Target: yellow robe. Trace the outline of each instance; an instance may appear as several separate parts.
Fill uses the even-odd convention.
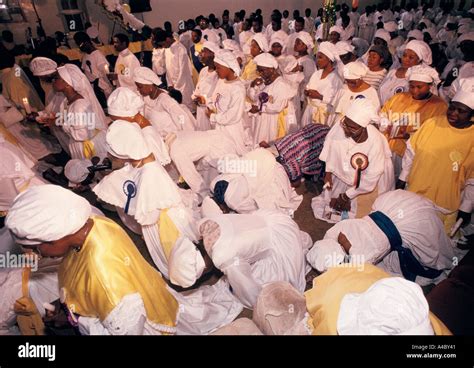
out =
[[[309,327],[313,329],[313,335],[337,335],[337,323],[341,302],[344,296],[349,293],[362,293],[369,289],[374,283],[380,280],[391,276],[376,266],[369,264],[363,264],[364,269],[362,273],[360,266],[350,267],[333,267],[323,274],[317,277],[313,281],[313,288],[305,293],[307,309],[310,315]],[[434,331],[436,335],[452,335],[448,328],[435,316],[430,311],[430,320]]]
[[[64,257],[58,272],[59,285],[63,301],[71,311],[82,316],[97,318],[103,321],[125,296],[130,294],[139,293],[144,303],[148,320],[162,327],[163,333],[173,333],[177,322],[178,302],[169,292],[160,274],[146,262],[124,230],[114,222],[102,216],[93,216],[94,225],[79,253],[72,250]]]
[[[420,128],[423,123],[428,119],[438,116],[445,116],[447,109],[447,105],[440,97],[433,95],[427,100],[414,100],[409,92],[397,93],[385,103],[381,110],[392,122],[399,119],[401,115],[406,116],[411,127],[407,129],[407,133]],[[404,155],[406,148],[406,143],[404,139],[389,139],[389,144],[392,151],[401,157]],[[417,129],[412,129],[413,125]]]
[[[420,130],[409,139],[415,154],[410,172],[407,179],[409,190],[429,199],[439,206],[452,212],[457,211],[460,205],[462,192],[468,179],[474,178],[474,125],[465,129],[457,129],[451,126],[447,120],[446,116],[440,116],[426,121]]]
[[[246,81],[252,81],[259,77],[259,75],[257,72],[257,66],[253,60],[254,59],[250,59],[244,68],[241,76],[241,80]]]

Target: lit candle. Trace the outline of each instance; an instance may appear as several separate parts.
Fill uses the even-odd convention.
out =
[[[106,74],[110,74],[109,65],[107,64],[105,64],[105,70]]]
[[[23,98],[23,103],[25,110],[27,114],[31,114],[31,109],[28,98],[26,97]]]

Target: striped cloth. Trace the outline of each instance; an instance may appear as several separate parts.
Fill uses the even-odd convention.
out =
[[[324,163],[318,159],[322,150],[326,136],[331,128],[321,124],[311,124],[296,132],[287,136],[275,143],[275,146],[278,151],[279,155],[277,159],[283,166],[292,182],[299,180],[304,175],[311,175],[320,176],[324,168]]]

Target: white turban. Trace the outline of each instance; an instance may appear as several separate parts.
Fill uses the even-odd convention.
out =
[[[407,39],[414,38],[414,39],[423,41],[423,34],[420,30],[416,29],[408,32]]]
[[[276,43],[280,44],[282,47],[282,51],[286,50],[287,38],[282,37],[280,34],[275,33],[271,36],[270,45],[269,43],[270,49],[272,45]]]
[[[6,218],[6,226],[13,234],[19,244],[30,245],[39,244],[43,242],[55,241],[67,236],[75,233],[84,226],[91,214],[91,207],[88,201],[70,191],[59,186],[48,184],[31,187],[16,197],[10,209]]]
[[[457,91],[451,101],[454,102],[458,102],[463,104],[467,106],[472,110],[474,110],[474,93],[472,89],[468,89],[464,87],[466,86],[461,86],[461,89]]]
[[[384,29],[388,32],[396,32],[398,30],[398,26],[396,22],[394,21],[389,21],[384,24]]]
[[[349,63],[344,66],[343,75],[344,75],[344,79],[360,79],[364,77],[367,73],[369,69],[368,68],[365,64],[359,61],[355,61]]]
[[[34,76],[43,76],[50,75],[57,71],[57,67],[58,67],[56,62],[48,58],[44,57],[37,57],[33,59],[32,59],[30,63],[29,67]]]
[[[236,76],[240,76],[241,71],[237,58],[233,52],[229,50],[221,49],[215,54],[214,61],[216,63],[229,68],[234,71],[234,72]]]
[[[138,160],[143,159],[149,156],[151,152],[144,137],[141,129],[138,124],[121,120],[117,120],[110,125],[106,135],[107,149],[110,154],[120,159],[127,159]]]
[[[64,170],[64,174],[69,181],[74,184],[79,184],[85,180],[89,176],[90,172],[89,172],[88,168],[92,166],[92,162],[87,159],[71,159],[66,163]]]
[[[237,41],[231,39],[227,39],[222,42],[223,46],[223,48],[228,50],[235,51],[242,51],[242,49],[240,45]]]
[[[157,76],[157,74],[150,69],[146,67],[139,67],[134,70],[133,77],[134,82],[147,85],[151,85],[153,84],[157,86],[161,86],[162,82],[161,78]]]
[[[94,39],[98,37],[99,35],[99,31],[96,26],[92,26],[88,28],[87,28],[86,32],[88,36],[92,39]]]
[[[331,26],[329,30],[329,34],[333,32],[335,32],[341,35],[344,31],[342,27],[338,26]]]
[[[180,238],[173,247],[169,259],[169,266],[168,264],[170,280],[173,284],[186,288],[193,286],[201,276],[205,268],[205,262],[200,252],[194,244],[187,238]]]
[[[438,72],[433,68],[426,65],[420,64],[422,65],[416,65],[408,69],[407,73],[407,77],[408,81],[418,81],[428,83],[434,83],[436,86],[440,81]]]
[[[390,33],[383,29],[378,29],[375,33],[374,38],[379,38],[385,41],[386,41],[387,45],[391,40],[391,38]]]
[[[90,103],[95,116],[95,128],[101,130],[105,130],[107,127],[105,114],[88,79],[82,71],[76,65],[68,63],[61,67],[56,68],[60,77],[86,100]]]
[[[272,68],[277,69],[278,67],[278,63],[274,56],[268,53],[262,53],[253,59],[256,65],[258,66]]]
[[[469,25],[471,23],[471,19],[469,18],[461,18],[458,22],[458,26],[465,25]]]
[[[307,254],[306,257],[307,260],[310,265],[319,272],[326,272],[328,268],[336,266],[344,262],[346,255],[345,251],[337,241],[333,239],[324,239],[315,242],[313,246]]]
[[[298,33],[297,39],[299,39],[307,46],[308,50],[308,52],[314,48],[314,42],[312,37],[309,33],[305,31],[302,31]]]
[[[461,90],[468,91],[474,91],[474,77],[470,77],[466,78],[456,78],[453,82],[451,86],[450,91],[451,96],[454,96],[457,92]]]
[[[369,99],[365,98],[357,98],[352,101],[347,110],[345,116],[359,125],[363,127],[367,127],[370,123],[378,121],[378,115],[375,107]]]
[[[126,87],[117,87],[110,95],[107,101],[108,109],[108,113],[115,116],[122,117],[132,117],[142,111],[144,104],[142,97],[135,92]]]
[[[215,54],[221,48],[216,43],[209,41],[205,41],[202,46],[202,48],[206,48],[207,49]]]
[[[422,18],[419,23],[423,23],[427,26],[426,27],[430,28],[428,27],[432,27],[433,23],[427,18]]]
[[[467,24],[466,24],[459,26],[459,28],[457,30],[458,36],[468,33],[471,31],[471,25]]]
[[[269,47],[268,42],[266,38],[263,34],[264,33],[256,33],[252,38],[252,40],[256,42],[262,51],[263,52],[267,52],[269,51]]]
[[[423,63],[427,65],[431,65],[432,63],[432,52],[429,46],[424,41],[416,40],[411,40],[411,41],[407,43],[405,50],[405,51],[409,49],[416,53],[419,58],[422,62]]]
[[[434,335],[429,316],[429,307],[420,285],[398,277],[389,277],[376,282],[366,291],[362,293],[354,293],[346,294],[341,302],[337,323],[337,330],[340,335]]]
[[[339,56],[344,55],[348,53],[354,53],[355,49],[355,47],[348,41],[338,41],[335,46],[338,54]]]
[[[459,44],[464,41],[474,41],[474,32],[463,33],[458,39],[457,42]]]
[[[338,51],[337,46],[331,43],[326,41],[319,44],[318,52],[319,52],[323,54],[333,62],[337,60],[339,55]]]

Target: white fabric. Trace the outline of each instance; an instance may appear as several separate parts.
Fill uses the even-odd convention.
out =
[[[86,159],[82,160],[78,159],[70,159],[64,168],[64,174],[69,181],[74,184],[79,184],[87,178],[90,173],[88,167],[92,166],[92,162]]]
[[[84,54],[82,60],[82,69],[84,73],[88,79],[91,83],[98,79],[98,84],[99,88],[101,88],[107,98],[112,93],[113,87],[110,82],[107,75],[109,68],[109,64],[103,53],[99,50],[95,50],[90,54]]]
[[[241,69],[235,55],[232,51],[223,49],[216,52],[216,53],[214,57],[214,62],[221,65],[226,67],[232,70],[236,76],[240,76],[241,72]]]
[[[45,76],[50,75],[57,71],[57,67],[58,67],[56,62],[48,58],[44,57],[37,57],[33,59],[32,59],[30,63],[29,67],[34,76]]]
[[[205,48],[210,51],[214,53],[215,54],[219,49],[220,51],[219,45],[213,42],[209,41],[205,41],[202,46],[203,50]],[[233,41],[231,40],[225,40],[228,41]]]
[[[343,32],[344,31],[342,27],[335,25],[337,26],[334,26],[330,27],[329,32],[329,34],[333,32],[335,32],[341,35]]]
[[[156,75],[152,70],[146,67],[137,67],[134,72],[133,78],[134,82],[147,85],[153,85],[160,86],[162,83],[161,78]]]
[[[338,46],[336,46],[330,42],[321,42],[317,51],[323,54],[333,62],[337,60],[338,58],[339,53],[337,47]],[[350,52],[349,50],[345,53]]]
[[[91,214],[91,206],[85,199],[64,188],[54,185],[46,184],[30,188],[16,197],[6,219],[5,223],[20,244],[37,244],[46,241],[54,241],[76,232],[84,225]]]
[[[107,99],[108,111],[109,114],[119,117],[132,117],[139,113],[143,110],[144,102],[141,96],[137,93],[125,87],[119,87],[113,91]]]
[[[417,40],[412,40],[407,43],[405,50],[411,50],[416,53],[422,63],[428,66],[432,64],[432,54],[431,50],[427,44],[423,41]]]
[[[211,71],[207,66],[200,70],[198,81],[192,97],[195,98],[199,96],[204,98],[205,104],[197,106],[196,115],[196,130],[200,130],[203,131],[211,129],[210,121],[206,113],[207,108],[206,104],[208,101],[211,97],[219,79],[216,70]]]
[[[408,69],[406,76],[409,81],[418,81],[428,83],[433,83],[436,85],[438,85],[440,81],[438,72],[433,68],[426,65],[420,64],[422,65],[416,65]]]
[[[385,41],[387,44],[388,45],[391,39],[389,32],[383,29],[379,29],[375,32],[374,37],[375,38],[379,38]]]
[[[474,41],[474,32],[469,32],[461,35],[457,40],[457,41],[458,46],[461,42],[466,41]]]
[[[254,63],[258,66],[272,68],[277,69],[278,67],[278,63],[274,56],[269,53],[263,53],[253,58]]]
[[[306,255],[306,259],[311,266],[319,272],[326,272],[328,268],[337,266],[345,261],[346,254],[342,246],[338,243],[337,239],[329,238],[326,234],[324,239],[315,242],[313,246]],[[338,223],[340,224],[351,220],[347,220]]]
[[[309,33],[305,31],[300,31],[295,39],[299,39],[307,46],[308,50],[308,54],[312,54],[312,51],[314,47],[314,41],[312,37]]]
[[[414,30],[410,30],[412,31],[408,32],[407,39],[413,38],[417,40],[423,41],[423,34],[420,30],[416,29]]]
[[[268,42],[266,38],[263,34],[264,33],[256,33],[252,38],[252,40],[256,42],[262,51],[263,52],[269,52],[270,50]]]
[[[365,99],[357,99],[353,100],[345,112],[345,116],[360,126],[365,128],[372,122],[377,122],[378,118],[377,112],[374,105],[369,100]]]
[[[385,278],[376,282],[365,293],[356,293],[346,294],[341,302],[337,324],[337,331],[341,335],[435,335],[429,319],[429,307],[421,288],[416,284],[401,278]]]
[[[474,109],[474,92],[471,90],[465,90],[461,88],[454,96],[452,99],[453,102],[459,102],[467,106],[471,109]]]
[[[406,75],[403,79],[396,76],[396,69],[391,69],[385,77],[379,87],[379,91],[381,103],[383,104],[387,101],[393,96],[397,93],[408,92],[408,81]]]
[[[385,23],[384,24],[384,29],[388,32],[396,32],[398,30],[398,26],[396,22],[394,21],[390,21]]]
[[[303,243],[301,233],[296,223],[289,217],[280,213],[266,210],[260,210],[250,215],[225,215],[204,219],[202,223],[208,220],[219,224],[220,236],[214,244],[204,244],[208,253],[216,267],[220,269],[227,277],[235,295],[247,308],[253,308],[264,284],[276,281],[287,281],[299,291],[303,293],[305,286],[305,271],[303,249],[308,246]]]
[[[137,93],[138,91],[135,83],[133,79],[134,73],[137,68],[140,67],[140,63],[136,56],[127,48],[119,53],[116,62],[114,70],[118,77],[118,87],[125,87]]]
[[[279,44],[282,48],[282,52],[285,52],[286,50],[288,38],[288,36],[285,37],[280,34],[276,33],[272,35],[269,44],[271,50],[271,46],[276,43]]]
[[[354,53],[355,49],[355,47],[348,41],[340,41],[336,43],[335,48],[336,46],[337,55],[342,56],[340,55],[344,55],[348,53]]]
[[[111,124],[107,132],[106,139],[108,147],[108,152],[117,158],[124,159],[140,160],[149,156],[151,152],[142,133],[142,131],[138,124],[120,120],[118,120]]]
[[[365,64],[359,61],[355,61],[349,63],[344,66],[344,70],[343,74],[345,79],[360,79],[364,77],[367,73],[369,69],[368,68]]]

